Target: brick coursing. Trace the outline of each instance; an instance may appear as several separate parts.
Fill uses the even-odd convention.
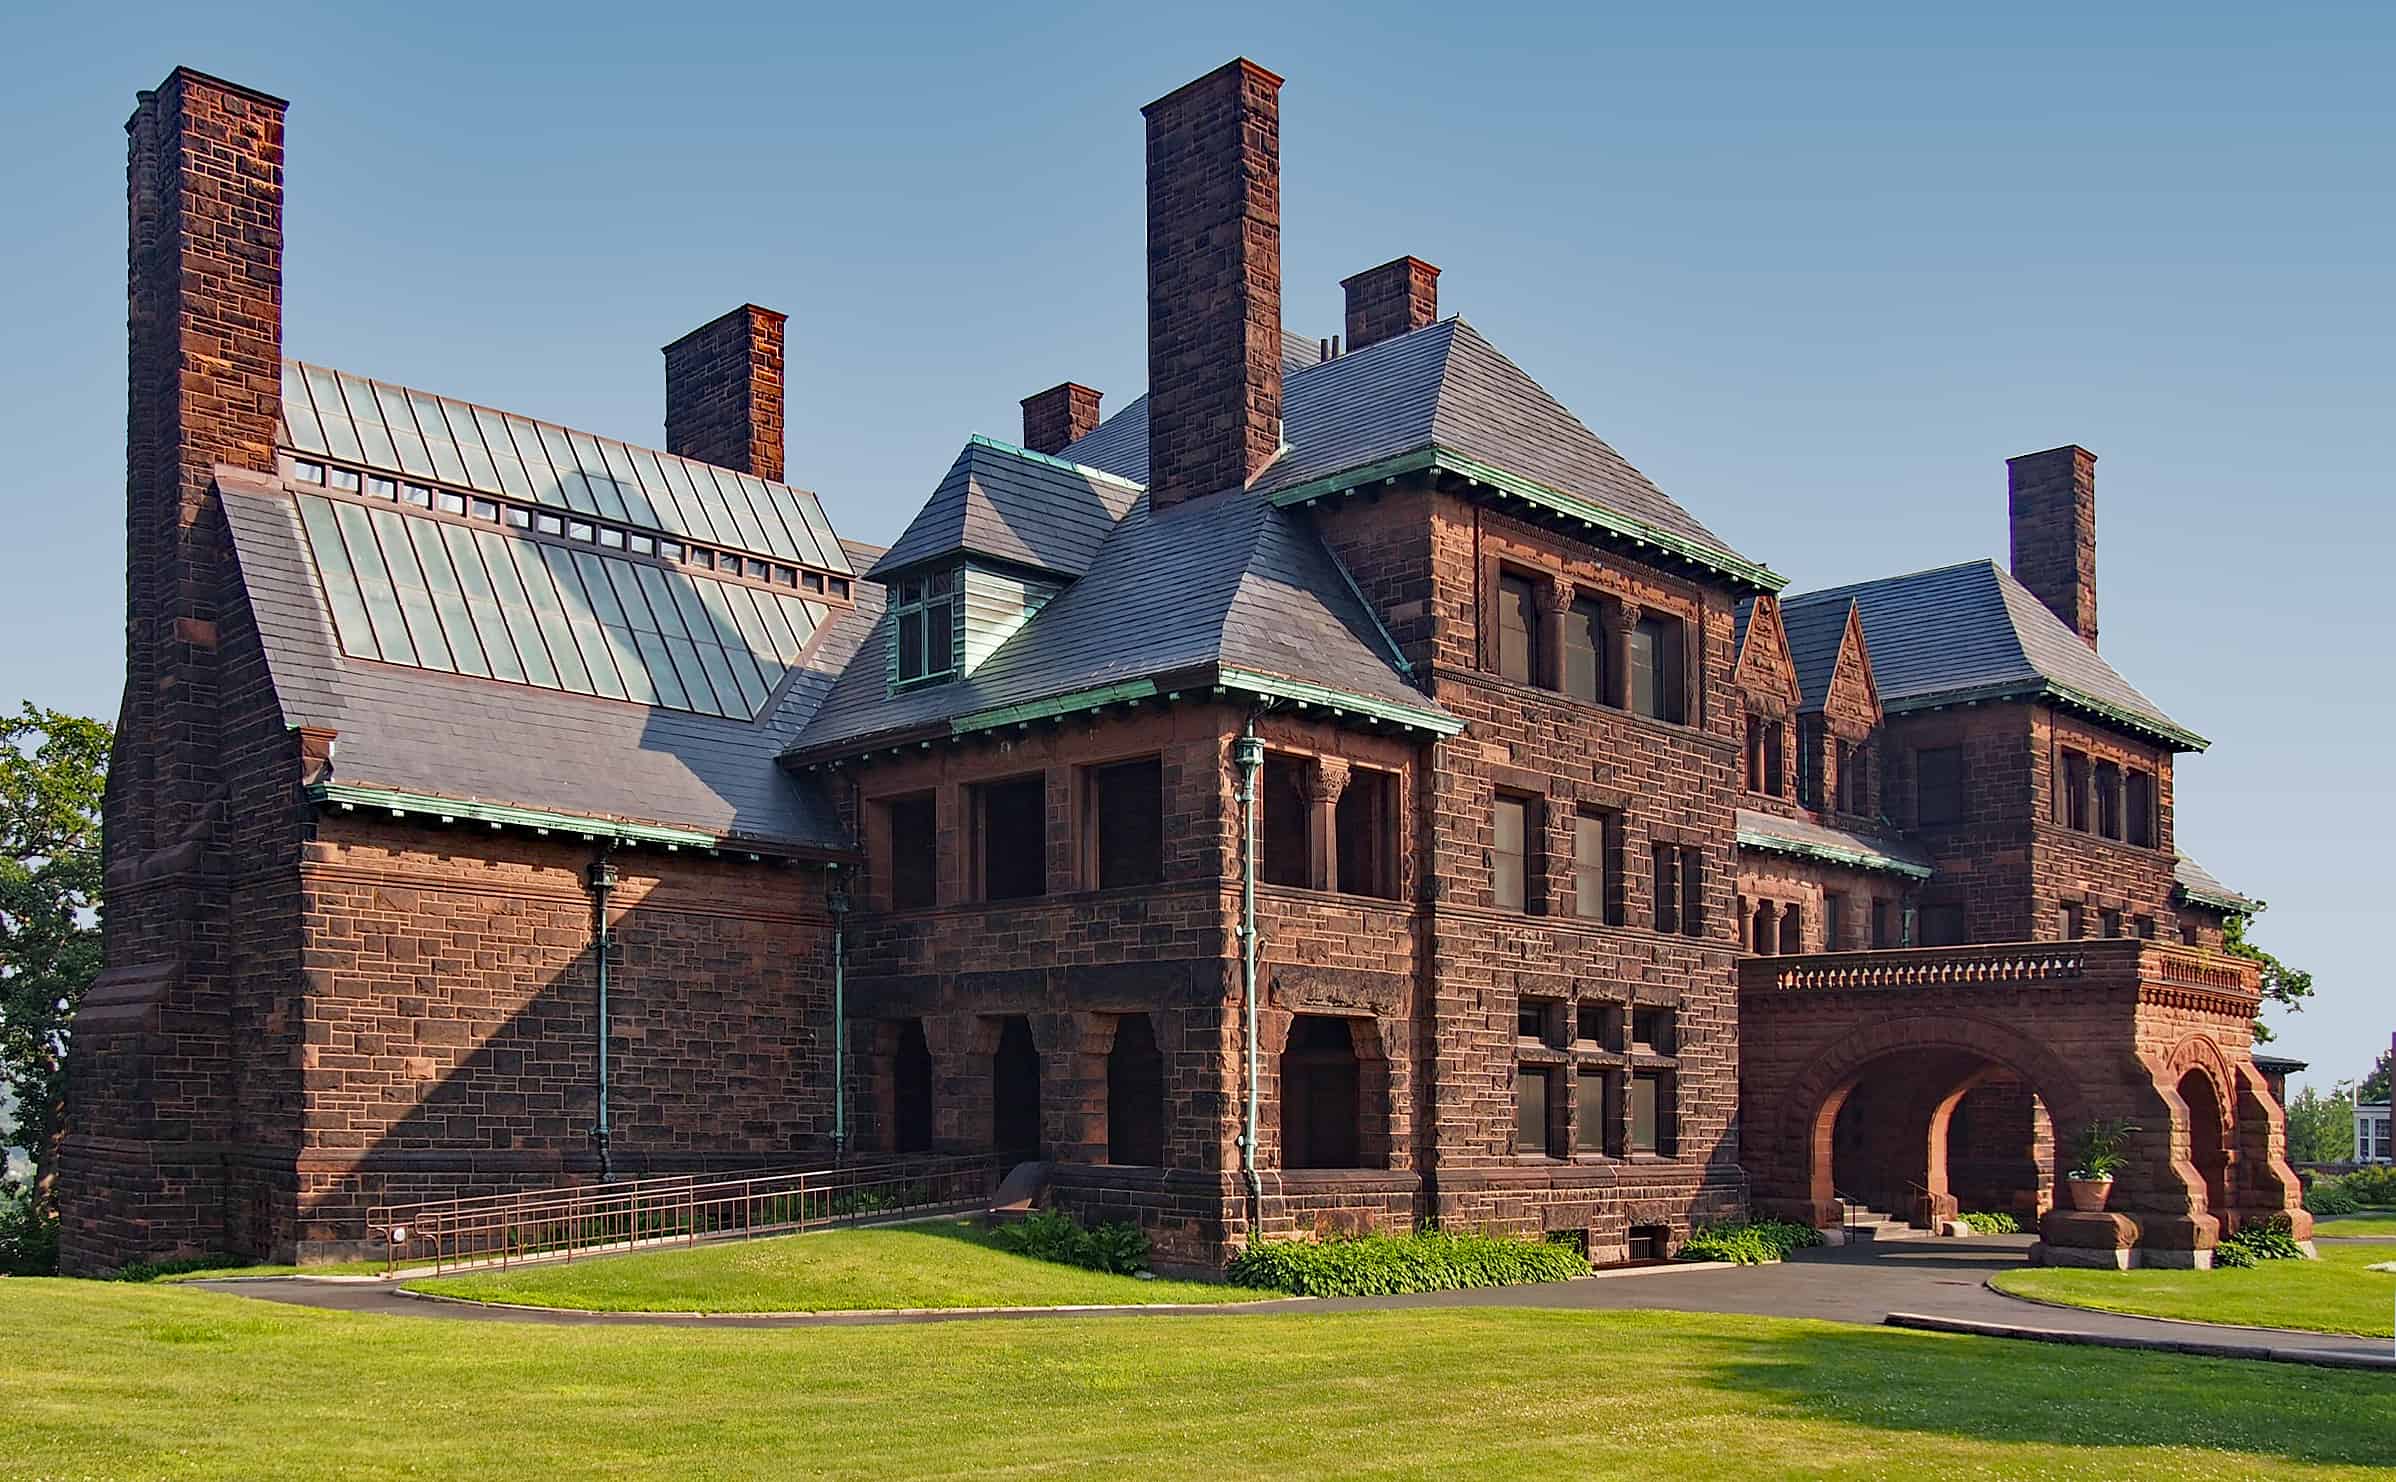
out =
[[[1431,325],[1438,320],[1437,283],[1439,268],[1408,255],[1344,279],[1346,349],[1351,353],[1392,337]]]
[[[1088,434],[1100,423],[1101,391],[1068,381],[1022,400],[1023,445],[1033,451],[1053,455],[1062,453],[1073,442]]]
[[[784,480],[786,451],[785,342],[787,315],[751,304],[733,310],[665,346],[667,451],[778,482]]]
[[[2097,643],[2094,454],[2074,445],[2008,459],[2011,568],[2015,577],[2093,647]]]

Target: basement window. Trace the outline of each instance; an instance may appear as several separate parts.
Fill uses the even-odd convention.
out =
[[[1009,780],[976,785],[974,795],[979,874],[984,899],[994,901],[1033,898],[1046,894],[1046,779],[1041,773]]]

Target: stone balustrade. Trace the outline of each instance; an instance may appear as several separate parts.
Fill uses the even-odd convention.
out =
[[[2053,941],[1746,957],[1739,964],[1741,993],[1909,989],[2084,982],[2093,987],[2147,985],[2256,998],[2259,992],[2258,968],[2251,962],[2208,950],[2135,938]]]

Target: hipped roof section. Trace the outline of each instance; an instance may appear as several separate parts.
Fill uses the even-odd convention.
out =
[[[1026,568],[1069,580],[1081,576],[1110,532],[1142,492],[1140,485],[1112,474],[978,435],[969,441],[915,519],[866,577],[883,582],[900,572],[946,558],[971,557]]]

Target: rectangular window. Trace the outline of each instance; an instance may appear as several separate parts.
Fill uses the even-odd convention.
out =
[[[1669,1072],[1640,1071],[1631,1076],[1629,1151],[1638,1154],[1666,1154],[1670,1152],[1669,1121],[1670,1111]]]
[[[2062,902],[2063,930],[2065,940],[2079,940],[2085,937],[2085,913],[2081,903],[2074,901]]]
[[[1267,754],[1262,771],[1260,804],[1262,844],[1259,875],[1268,884],[1304,887],[1310,885],[1309,822],[1304,780],[1310,761],[1280,754]]]
[[[1610,703],[1605,660],[1605,635],[1599,603],[1585,598],[1573,601],[1562,622],[1562,688],[1572,698],[1593,704]]]
[[[2081,752],[2067,748],[2062,751],[2058,791],[2053,812],[2054,820],[2072,829],[2086,831],[2089,826],[2087,809],[2089,774],[2089,759]]]
[[[1825,892],[1823,904],[1824,951],[1840,951],[1846,949],[1846,896],[1840,892]]]
[[[2135,933],[2139,939],[2150,940],[2156,938],[2156,922],[2152,916],[2140,915],[2134,919]]]
[[[2114,939],[2122,936],[2123,917],[2121,911],[2109,909],[2100,909],[2099,914],[2100,935],[2107,939]]]
[[[911,909],[936,905],[938,841],[935,797],[930,793],[891,800],[886,806],[891,852],[891,893],[893,909]]]
[[[1952,824],[1963,820],[1966,812],[1962,748],[1953,746],[1922,749],[1915,752],[1917,822],[1925,826]]]
[[[1090,794],[1095,855],[1095,884],[1101,889],[1159,883],[1162,879],[1163,829],[1162,761],[1154,757],[1108,765],[1094,769]]]
[[[1860,816],[1866,809],[1866,791],[1868,780],[1868,751],[1863,745],[1841,741],[1837,750],[1837,786],[1839,811]]]
[[[1679,928],[1678,880],[1681,851],[1677,845],[1659,844],[1652,847],[1653,930],[1660,932],[1677,932]]]
[[[2127,842],[2136,847],[2155,848],[2158,842],[2157,793],[2154,774],[2138,769],[2131,769],[2126,773]]]
[[[1518,999],[1517,1037],[1546,1042],[1553,1000],[1522,997]]]
[[[2180,922],[2179,928],[2181,943],[2186,946],[2195,947],[2201,945],[2201,936],[2197,924],[2191,919],[2183,917]]]
[[[1524,1067],[1517,1071],[1518,1114],[1517,1153],[1553,1157],[1557,1153],[1551,1144],[1549,1088],[1551,1076],[1548,1069]]]
[[[1601,1072],[1583,1071],[1576,1077],[1576,1150],[1587,1153],[1602,1153],[1606,1151],[1609,1116],[1607,1091],[1608,1077]]]
[[[1662,1007],[1634,1007],[1630,1012],[1632,1048],[1658,1055],[1669,1056],[1676,1054],[1675,1041],[1675,1015],[1673,1009]]]
[[[1498,582],[1497,665],[1501,677],[1526,684],[1535,682],[1538,674],[1538,589],[1532,580],[1521,576],[1501,575]]]
[[[1576,1040],[1596,1044],[1605,1042],[1607,1008],[1604,1004],[1592,1001],[1583,1001],[1577,1006],[1576,1021]]]
[[[1703,935],[1705,919],[1703,905],[1703,851],[1695,847],[1684,847],[1681,851],[1679,888],[1680,930],[1684,935],[1695,937]]]
[[[1793,902],[1782,906],[1779,919],[1779,945],[1778,950],[1781,955],[1794,955],[1805,952],[1803,925],[1803,915],[1801,907]]]
[[[1871,903],[1870,914],[1870,946],[1877,951],[1895,946],[1895,935],[1893,923],[1894,912],[1891,902],[1883,898],[1874,898]]]
[[[1615,815],[1583,812],[1574,816],[1573,858],[1575,914],[1583,918],[1621,925],[1621,891],[1619,855],[1620,819]]]
[[[2102,837],[2119,840],[2123,837],[2121,771],[2115,763],[2102,762],[2093,767],[2097,809],[2097,831]]]
[[[1683,628],[1677,618],[1643,617],[1630,633],[1631,700],[1634,713],[1677,724],[1686,720]]]
[[[1493,843],[1491,853],[1491,904],[1498,909],[1518,911],[1528,910],[1529,862],[1528,845],[1532,811],[1528,799],[1499,794],[1493,805]]]
[[[1766,720],[1762,739],[1763,777],[1762,792],[1776,798],[1785,796],[1785,781],[1784,745],[1785,727],[1779,720]]]
[[[1825,805],[1822,772],[1825,744],[1822,719],[1817,716],[1800,716],[1797,725],[1797,779],[1799,800],[1806,806],[1818,809]]]
[[[1389,899],[1398,896],[1395,824],[1397,778],[1392,774],[1361,768],[1353,770],[1335,806],[1337,885],[1341,892]]]
[[[945,570],[901,581],[891,589],[891,605],[897,640],[895,680],[901,684],[947,676],[957,668],[955,637],[956,573]],[[737,569],[738,558],[726,558]]]
[[[1917,920],[1918,945],[1933,947],[1963,945],[1967,940],[1965,908],[1959,904],[1926,905],[1920,909]]]
[[[1036,774],[1008,781],[979,784],[974,790],[980,877],[984,899],[995,901],[1037,897],[1046,894],[1046,787],[1043,775]]]

